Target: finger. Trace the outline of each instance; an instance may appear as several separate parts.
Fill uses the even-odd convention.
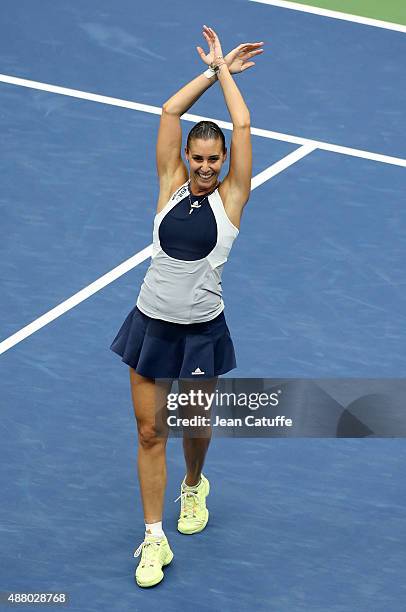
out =
[[[262,42],[248,43],[243,43],[240,45],[239,45],[240,47],[244,46],[249,47],[258,46],[262,46],[264,44],[263,40]]]
[[[238,46],[239,51],[242,52],[248,52],[258,48],[260,45],[261,47],[263,43],[259,43],[261,42],[257,43],[244,43]]]
[[[244,71],[249,68],[255,65],[255,62],[250,62],[246,64],[244,64],[241,68],[241,72]]]
[[[204,37],[205,37],[208,44],[210,48],[213,46],[213,42],[211,38],[204,32],[203,33]]]
[[[213,34],[212,29],[205,25],[203,27],[206,32],[210,35],[212,36]]]
[[[214,44],[214,40],[215,40],[213,35],[212,34],[208,28],[207,31],[203,33],[208,41],[212,44]]]
[[[255,56],[263,53],[263,51],[262,49],[258,49],[253,51],[247,52],[242,55],[238,58],[244,61]]]
[[[205,54],[202,48],[198,46],[196,47],[197,51],[201,57],[205,57]]]
[[[259,49],[257,50],[253,50],[246,54],[248,57],[252,57],[259,54],[263,53],[263,49]]]

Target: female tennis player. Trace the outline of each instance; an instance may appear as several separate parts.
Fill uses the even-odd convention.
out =
[[[224,57],[218,36],[213,29],[203,26],[203,35],[209,46],[208,53],[197,47],[201,59],[210,68],[182,88],[163,105],[156,150],[160,191],[154,224],[152,260],[142,284],[136,305],[128,315],[111,346],[130,367],[131,392],[138,432],[138,471],[145,521],[145,538],[133,556],[142,556],[134,576],[140,587],[152,587],[164,578],[162,567],[172,562],[173,554],[162,528],[162,516],[166,484],[167,398],[174,379],[179,380],[179,392],[201,389],[206,393],[214,392],[218,376],[236,367],[233,345],[225,319],[221,287],[222,270],[239,229],[242,212],[250,194],[252,163],[249,111],[232,75],[254,66],[253,57],[263,52],[261,42],[241,44]],[[193,534],[204,530],[209,515],[205,500],[209,492],[209,480],[201,473],[210,440],[210,426],[202,428],[200,438],[184,434],[183,444],[187,473],[181,485],[181,508],[177,528],[182,534]],[[219,177],[227,156],[224,135],[218,125],[210,121],[200,121],[189,133],[185,150],[189,173],[181,155],[182,135],[180,118],[218,79],[233,123],[229,172],[221,183]],[[188,406],[182,415],[192,416],[197,413],[197,407]],[[200,414],[210,414],[199,405]]]

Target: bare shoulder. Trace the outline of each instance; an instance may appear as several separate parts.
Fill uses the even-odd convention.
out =
[[[164,208],[175,191],[188,180],[188,173],[186,168],[184,164],[170,177],[161,177],[159,183],[159,194],[157,206],[157,214]]]
[[[227,215],[231,222],[238,228],[240,227],[241,218],[242,214],[246,201],[243,201],[239,196],[238,192],[232,190],[230,183],[226,177],[219,187],[219,193],[225,209]]]

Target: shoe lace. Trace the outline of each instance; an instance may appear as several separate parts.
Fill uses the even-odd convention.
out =
[[[142,553],[141,561],[145,565],[146,562],[149,561],[151,566],[156,562],[156,555],[159,550],[160,544],[161,546],[161,541],[159,540],[148,539],[146,538],[135,551],[133,557],[138,557]]]
[[[185,518],[191,517],[195,518],[196,516],[195,512],[199,502],[198,493],[195,491],[184,490],[173,502],[177,502],[180,498],[181,502],[181,512]]]

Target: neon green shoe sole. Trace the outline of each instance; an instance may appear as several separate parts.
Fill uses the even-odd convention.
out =
[[[209,519],[209,512],[206,506],[206,498],[209,494],[210,490],[210,485],[208,479],[201,473],[201,484],[193,490],[189,491],[183,488],[184,480],[181,487],[181,509],[178,521],[178,532],[189,535],[201,532],[206,526]]]

